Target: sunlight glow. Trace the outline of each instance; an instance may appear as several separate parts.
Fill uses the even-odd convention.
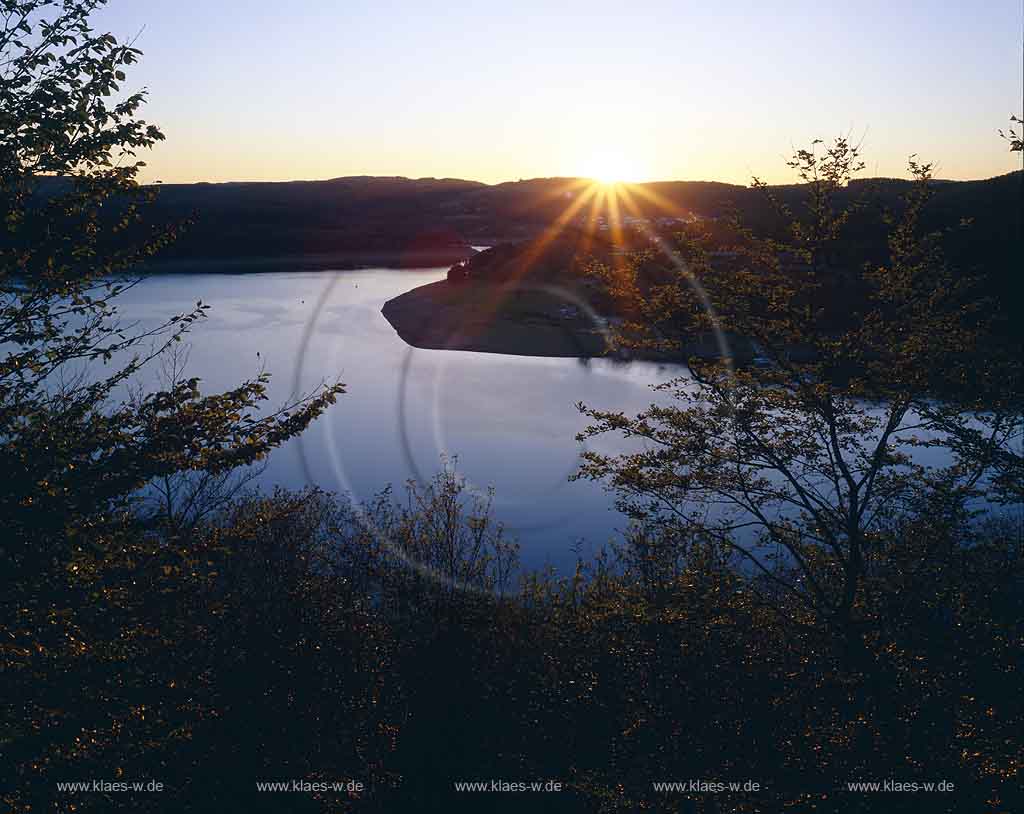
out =
[[[640,173],[636,163],[632,161],[628,155],[609,150],[605,150],[594,154],[584,163],[584,176],[601,184],[608,185],[640,181]]]

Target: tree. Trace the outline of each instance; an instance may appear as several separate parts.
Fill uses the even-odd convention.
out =
[[[119,320],[116,298],[142,279],[126,275],[173,240],[178,227],[149,225],[142,217],[153,192],[136,182],[142,164],[135,155],[164,137],[138,116],[146,93],[121,94],[126,72],[141,52],[91,28],[90,17],[106,0],[3,0],[0,4],[0,350],[0,541],[2,661],[6,687],[0,713],[4,732],[4,763],[20,775],[22,789],[4,790],[4,802],[29,809],[34,798],[54,793],[52,783],[31,783],[50,768],[99,771],[138,715],[138,698],[158,698],[175,686],[171,644],[191,630],[189,646],[200,647],[207,618],[185,624],[173,614],[217,583],[217,553],[196,537],[173,540],[152,533],[136,514],[136,494],[156,478],[173,480],[188,472],[202,482],[223,483],[227,472],[262,459],[270,450],[303,430],[343,392],[340,384],[321,387],[276,410],[261,410],[269,377],[264,373],[224,393],[201,394],[198,379],[175,376],[165,388],[133,396],[128,386],[145,365],[163,357],[207,312],[202,302],[147,332]],[[170,747],[176,706],[170,702],[171,717],[155,716],[135,731],[141,751]]]
[[[1011,115],[1010,119],[1011,123],[1007,132],[1000,131],[1000,136],[1009,143],[1009,148],[1011,152],[1024,152],[1024,134],[1015,130],[1015,125],[1020,125],[1024,124],[1022,120],[1016,116]]]
[[[1024,498],[1024,401],[1021,397],[1024,387],[1024,353],[1019,341],[1019,332],[1008,330],[1001,336],[992,337],[984,344],[985,356],[983,364],[968,372],[960,365],[946,365],[945,376],[956,380],[957,386],[947,388],[943,400],[925,399],[917,407],[940,432],[940,438],[931,444],[941,443],[948,447],[963,466],[972,461],[985,461],[991,473],[992,499],[1001,503],[1023,503]],[[1023,152],[1022,134],[1014,126],[1022,124],[1021,119],[1012,115],[1008,132],[999,131],[1002,138],[1008,143],[1010,152]],[[1010,305],[1005,321],[1017,320]]]
[[[967,387],[996,373],[978,364],[984,328],[983,307],[969,281],[957,276],[943,260],[940,234],[921,234],[920,215],[930,195],[931,166],[910,160],[914,180],[899,212],[885,214],[889,249],[881,263],[850,237],[870,212],[867,194],[849,199],[848,181],[863,167],[857,148],[840,138],[821,152],[817,141],[790,161],[802,182],[803,211],[777,201],[767,186],[755,179],[778,215],[775,228],[756,234],[733,219],[725,259],[713,258],[699,233],[684,233],[668,253],[672,264],[647,253],[621,269],[596,268],[629,317],[618,341],[680,349],[697,331],[711,332],[738,350],[731,358],[689,358],[689,374],[659,388],[671,399],[633,417],[579,405],[592,422],[580,440],[611,431],[637,441],[634,452],[613,456],[587,451],[578,477],[603,480],[618,493],[621,508],[679,549],[724,549],[754,577],[748,586],[770,605],[781,594],[805,608],[803,618],[828,632],[849,665],[867,666],[866,642],[882,644],[890,633],[874,602],[876,588],[901,551],[900,537],[924,512],[957,528],[967,504],[984,487],[995,457],[964,454],[948,466],[926,466],[912,454],[918,445],[950,442],[934,414],[920,408],[952,386]],[[1003,452],[1010,440],[1002,424],[983,441]],[[914,562],[926,563],[941,541],[923,539]]]
[[[120,93],[127,69],[141,52],[91,28],[89,18],[106,0],[6,0],[0,7],[0,205],[3,217],[0,250],[0,396],[0,506],[9,523],[3,550],[4,572],[15,580],[38,571],[42,564],[64,559],[84,533],[94,535],[126,509],[128,496],[152,479],[188,470],[218,474],[260,459],[272,448],[302,430],[342,392],[340,385],[323,387],[272,413],[257,414],[256,409],[266,398],[266,375],[244,382],[227,394],[201,395],[197,379],[183,379],[132,404],[117,397],[140,369],[172,346],[205,314],[206,305],[170,317],[158,329],[136,333],[118,320],[116,298],[140,280],[123,276],[174,238],[175,227],[146,225],[141,216],[153,193],[136,182],[142,163],[135,155],[164,137],[157,128],[138,118],[146,92]],[[113,372],[91,378],[102,362],[112,364]],[[154,349],[142,353],[143,340],[157,340]]]

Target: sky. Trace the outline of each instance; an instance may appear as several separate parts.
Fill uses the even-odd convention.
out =
[[[169,182],[319,179],[351,175],[466,178],[491,183],[537,177],[601,176],[611,180],[716,180],[746,184],[754,174],[774,184],[793,180],[785,158],[812,139],[845,135],[863,147],[867,175],[904,176],[910,153],[936,164],[936,176],[955,179],[985,178],[1021,168],[996,132],[1022,111],[1022,5],[1021,0],[845,2],[556,2],[388,2],[244,0],[112,0],[95,18],[95,27],[135,41],[145,56],[129,73],[126,89],[149,88],[145,118],[159,125],[168,138],[149,154],[143,180]]]

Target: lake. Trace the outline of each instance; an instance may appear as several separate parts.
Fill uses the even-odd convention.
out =
[[[272,375],[270,405],[279,406],[294,392],[307,391],[322,381],[343,380],[348,392],[304,434],[271,454],[260,485],[299,488],[309,484],[365,501],[391,483],[400,494],[407,478],[429,480],[440,468],[442,455],[457,456],[457,467],[477,489],[494,488],[494,513],[521,545],[521,563],[529,569],[549,565],[570,572],[575,562],[574,544],[587,556],[616,536],[627,520],[613,509],[612,498],[598,484],[568,481],[578,462],[581,446],[574,438],[586,423],[575,407],[576,402],[634,413],[656,400],[649,386],[678,376],[683,368],[649,363],[524,357],[456,351],[419,350],[406,345],[380,312],[385,301],[418,286],[445,278],[446,269],[407,270],[367,269],[363,270],[242,274],[165,274],[150,277],[117,299],[122,317],[146,328],[201,301],[211,306],[209,316],[190,333],[187,375],[200,377],[203,392],[223,391],[266,368]]]

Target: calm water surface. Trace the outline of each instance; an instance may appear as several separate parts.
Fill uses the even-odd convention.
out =
[[[298,488],[311,483],[364,501],[390,483],[399,491],[408,478],[428,479],[440,469],[441,455],[458,456],[458,468],[477,489],[495,488],[494,513],[520,542],[523,566],[569,569],[574,561],[573,544],[583,540],[582,553],[591,553],[625,527],[626,519],[614,510],[610,496],[597,484],[567,481],[577,465],[581,447],[574,437],[586,424],[574,406],[578,402],[628,412],[642,409],[655,399],[649,385],[678,376],[682,369],[646,363],[617,364],[603,360],[548,359],[455,351],[420,350],[408,347],[379,312],[385,301],[412,288],[444,278],[445,269],[409,270],[372,269],[340,272],[163,275],[150,278],[118,299],[123,317],[146,326],[191,307],[200,299],[211,306],[209,317],[191,332],[187,375],[200,377],[203,392],[223,391],[264,368],[271,373],[270,404],[281,405],[293,392],[309,390],[322,381],[343,380],[348,392],[302,436],[272,453],[261,484]]]

